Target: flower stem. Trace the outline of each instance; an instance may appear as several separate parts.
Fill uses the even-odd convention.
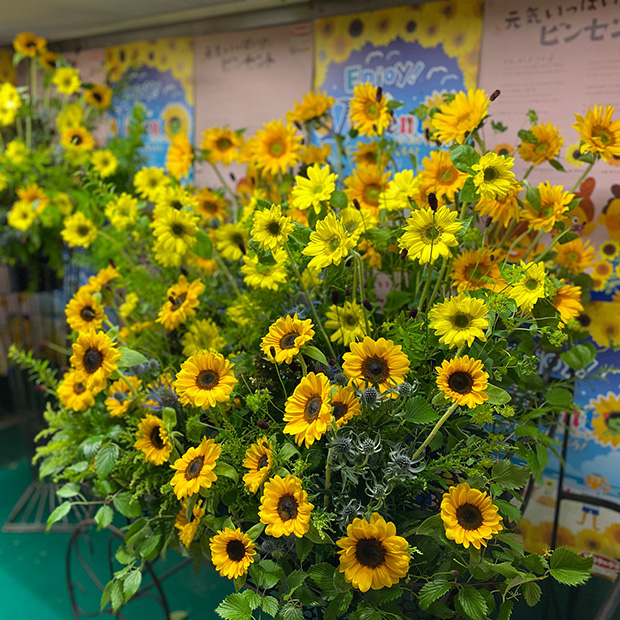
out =
[[[223,272],[229,281],[236,295],[239,296],[241,295],[240,291],[230,271],[227,267],[222,259],[214,252],[213,256],[219,269]]]
[[[573,193],[578,189],[583,181],[591,170],[594,165],[595,161],[591,162],[590,162],[583,173],[576,182],[571,189],[570,192]]]
[[[531,252],[535,249],[537,245],[544,233],[544,230],[540,230],[535,237],[528,248],[527,249],[522,258],[525,261]]]
[[[449,258],[444,258],[442,267],[436,283],[432,293],[429,300],[429,307],[432,307],[434,301],[441,285],[443,281],[449,262]]]
[[[426,448],[431,442],[434,438],[440,429],[456,409],[458,405],[455,401],[448,409],[436,424],[420,447],[416,451],[412,456],[411,459],[413,461],[423,453]]]
[[[233,200],[237,208],[236,220],[239,221],[239,216],[240,206],[236,195],[234,191],[232,190],[215,164],[211,164],[212,167],[217,176],[219,181],[225,190],[229,193]]]

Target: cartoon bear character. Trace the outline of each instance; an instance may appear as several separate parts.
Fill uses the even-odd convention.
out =
[[[589,236],[595,230],[596,226],[594,219],[595,208],[591,196],[594,190],[596,183],[594,178],[588,176],[581,184],[578,192],[575,192],[575,197],[581,198],[579,205],[570,210],[567,215],[569,221],[569,225],[580,228],[578,230],[582,236]]]
[[[606,227],[608,232],[609,238],[616,241],[620,241],[620,185],[616,184],[611,186],[611,191],[614,197],[609,199],[598,219],[599,224]]]

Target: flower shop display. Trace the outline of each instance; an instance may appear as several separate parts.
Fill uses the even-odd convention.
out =
[[[512,157],[487,151],[484,142],[494,98],[479,90],[445,95],[439,108],[417,110],[437,148],[406,171],[392,168],[391,113],[401,105],[380,89],[368,84],[357,86],[350,106],[352,136],[359,136],[357,151],[346,153],[329,117],[331,98],[309,92],[284,121],[269,122],[251,138],[229,127],[207,129],[198,148],[184,136],[174,138],[165,170],[142,168],[133,179],[133,189],[117,190],[113,183],[97,185],[97,215],[77,209],[65,226],[65,241],[83,245],[98,270],[66,306],[71,335],[70,367],[61,377],[14,349],[13,358],[39,372],[37,381],[58,400],[49,404],[37,457],[42,475],[66,482],[58,494],[66,500],[50,515],[50,524],[67,513],[73,502],[95,504],[98,527],[126,523],[115,578],[104,589],[101,605],[117,610],[139,589],[143,565],[170,547],[213,568],[237,588],[214,611],[230,620],[266,617],[299,620],[310,610],[316,618],[363,620],[421,617],[509,618],[518,598],[536,606],[544,578],[575,586],[587,580],[592,562],[564,546],[541,554],[526,553],[514,528],[521,516],[523,492],[531,477],[539,478],[555,443],[549,431],[572,405],[573,373],[590,365],[596,353],[579,321],[588,301],[594,253],[572,228],[571,211],[580,203],[571,189],[515,178]],[[620,152],[620,123],[611,107],[596,107],[575,123],[587,168]],[[521,135],[520,156],[533,166],[554,165],[562,140],[553,126],[535,124]],[[183,181],[193,163],[221,167],[233,161],[247,163],[247,176],[233,182],[221,171],[222,187],[199,188]],[[574,371],[559,378],[553,368],[561,360]],[[543,368],[540,357],[551,351],[551,362]]]

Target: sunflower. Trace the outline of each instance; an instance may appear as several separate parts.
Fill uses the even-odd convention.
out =
[[[93,153],[91,157],[91,161],[93,168],[102,179],[112,175],[116,172],[118,165],[118,160],[111,150],[98,150]]]
[[[316,213],[320,212],[323,203],[328,203],[332,194],[335,190],[335,182],[338,176],[330,172],[329,166],[322,167],[318,164],[314,164],[306,169],[306,177],[297,175],[295,178],[295,185],[292,190],[292,197],[291,204],[293,208],[303,210],[313,207]]]
[[[489,199],[495,199],[499,196],[503,196],[507,195],[517,182],[514,174],[511,169],[514,164],[514,159],[511,157],[500,156],[493,152],[489,152],[479,158],[478,163],[472,165],[472,170],[476,173],[473,179],[474,185],[480,195]]]
[[[237,381],[233,369],[233,365],[220,354],[212,351],[201,351],[191,356],[182,364],[174,385],[182,404],[191,404],[203,409],[213,407],[219,402],[227,402]]]
[[[432,192],[436,194],[439,199],[439,204],[443,204],[444,199],[449,202],[453,201],[456,195],[463,187],[466,181],[469,177],[467,174],[460,171],[452,164],[449,151],[437,150],[431,152],[429,157],[424,159],[422,163],[423,169],[419,175],[419,193],[425,197]]]
[[[194,157],[192,146],[186,134],[177,134],[172,139],[171,144],[168,149],[166,157],[166,170],[171,176],[178,180],[190,173],[191,168]]]
[[[290,364],[295,356],[299,354],[301,347],[311,340],[315,334],[311,319],[300,320],[295,312],[293,316],[289,315],[279,318],[270,326],[268,334],[263,338],[260,346],[264,354],[270,358],[274,362],[279,364],[283,363]],[[275,356],[272,352],[272,347],[275,351]]]
[[[109,396],[104,402],[107,410],[111,417],[121,417],[131,406],[133,394],[141,387],[141,380],[134,376],[124,376],[111,384],[108,391]]]
[[[181,134],[189,135],[191,127],[190,115],[185,107],[176,103],[172,103],[167,105],[161,113],[161,117],[164,124],[164,129],[168,140],[172,141],[175,136]]]
[[[268,209],[264,209],[255,213],[253,226],[251,232],[253,240],[258,244],[260,248],[274,251],[282,246],[287,240],[290,233],[294,230],[294,226],[289,217],[283,216],[281,205],[273,205]]]
[[[341,386],[333,394],[331,400],[331,411],[332,417],[338,428],[340,428],[345,425],[355,416],[361,414],[361,405],[355,393],[355,389],[351,386]]]
[[[320,92],[316,93],[312,92],[308,92],[303,95],[302,102],[295,102],[295,109],[286,113],[286,120],[293,125],[296,122],[301,123],[308,122],[326,115],[335,101],[333,97],[326,96],[327,94]]]
[[[535,166],[554,159],[558,156],[564,140],[560,135],[558,127],[549,122],[547,124],[541,125],[535,125],[531,127],[530,131],[536,141],[522,141],[518,148],[519,154],[523,160],[530,163]]]
[[[310,242],[302,251],[303,256],[304,255],[313,257],[307,266],[317,270],[322,269],[332,264],[339,265],[343,258],[347,256],[349,252],[354,246],[356,242],[355,238],[350,236],[342,223],[333,212],[329,212],[326,217],[316,223],[316,230],[310,234]]]
[[[378,145],[374,142],[368,143],[358,142],[356,145],[357,149],[351,153],[352,161],[358,164],[372,165],[377,166],[379,162],[378,160],[379,156]]]
[[[409,359],[402,351],[401,345],[394,345],[394,341],[381,338],[375,341],[367,335],[361,343],[351,342],[350,351],[344,354],[342,368],[344,373],[354,386],[361,389],[371,386],[377,388],[381,394],[403,382],[409,371]],[[393,392],[392,397],[398,396]]]
[[[282,284],[286,284],[288,277],[286,267],[287,255],[284,249],[273,251],[273,256],[274,262],[270,264],[261,262],[257,256],[243,256],[243,264],[240,269],[244,277],[244,282],[249,286],[256,289],[278,290]]]
[[[453,261],[452,266],[451,278],[458,292],[470,290],[476,290],[484,288],[497,292],[501,290],[506,286],[501,276],[499,268],[492,255],[492,250],[485,248],[479,248],[474,250],[465,250]]]
[[[136,174],[134,178],[134,186],[139,196],[148,200],[154,201],[159,191],[170,184],[170,180],[159,167],[141,168]]]
[[[61,233],[63,240],[71,247],[79,246],[88,248],[97,236],[97,226],[81,212],[76,213],[64,219],[64,227]]]
[[[598,153],[605,161],[609,161],[614,157],[620,156],[620,120],[611,120],[615,110],[613,106],[600,106],[595,105],[593,110],[587,110],[585,118],[575,113],[576,122],[572,127],[578,132],[583,143],[581,153]]]
[[[529,227],[534,230],[542,230],[546,232],[550,232],[558,221],[562,221],[564,214],[569,210],[569,205],[576,196],[568,191],[563,191],[563,186],[551,186],[549,182],[540,183],[538,187],[541,205],[538,211],[525,199],[524,204],[525,209],[522,214],[522,218],[529,223]]]
[[[13,42],[13,46],[15,51],[27,57],[32,58],[47,51],[47,42],[45,38],[41,37],[36,37],[34,33],[30,32],[24,32],[17,34]]]
[[[219,351],[227,344],[222,336],[219,328],[213,320],[209,319],[198,319],[189,326],[182,339],[183,351],[183,355],[188,357],[202,350],[210,350]]]
[[[171,468],[177,471],[170,482],[176,495],[179,500],[193,495],[201,490],[210,488],[217,479],[217,475],[213,472],[217,460],[221,453],[221,445],[211,439],[203,438],[198,448],[190,447],[181,458],[177,459]]]
[[[79,70],[68,67],[61,67],[55,71],[51,81],[56,86],[59,93],[66,95],[71,95],[78,92],[81,86],[81,82],[79,76]]]
[[[620,242],[616,241],[612,239],[607,240],[602,242],[600,246],[599,251],[602,256],[608,260],[612,260],[620,255]]]
[[[233,529],[226,527],[210,539],[211,559],[216,570],[224,577],[231,579],[236,579],[246,574],[250,565],[254,562],[254,557],[256,554],[254,543],[247,534],[243,533],[240,529]]]
[[[620,395],[608,391],[607,395],[600,395],[596,401],[591,401],[591,405],[594,409],[590,423],[592,428],[592,436],[600,445],[609,446],[614,449],[620,447]]]
[[[363,308],[355,302],[345,301],[342,306],[334,305],[330,306],[326,313],[326,318],[325,327],[330,330],[334,330],[330,338],[331,341],[348,346],[350,343],[361,339],[367,335]]]
[[[85,101],[94,107],[100,110],[104,110],[111,106],[113,90],[105,85],[96,84],[86,90],[84,94]]]
[[[272,121],[264,126],[263,130],[257,130],[254,155],[256,166],[270,174],[285,173],[288,167],[294,167],[298,161],[301,137],[297,135],[294,127],[284,125],[281,121]]]
[[[565,284],[557,289],[555,296],[552,301],[552,305],[560,314],[561,322],[558,327],[562,327],[572,319],[577,318],[583,311],[583,306],[581,302],[581,287],[568,284]]]
[[[380,197],[380,207],[389,211],[397,211],[411,208],[411,201],[416,201],[420,193],[420,177],[415,175],[412,170],[404,170],[395,174],[393,179],[388,184],[384,192]]]
[[[194,539],[201,520],[205,513],[203,506],[203,500],[197,501],[194,505],[188,522],[187,513],[188,502],[184,499],[181,509],[175,519],[175,528],[179,530],[179,539],[186,548],[190,546]]]
[[[71,103],[66,106],[65,109],[60,111],[56,119],[56,125],[61,135],[67,128],[74,128],[82,126],[84,118],[84,110],[78,103]]]
[[[21,200],[17,200],[12,206],[7,215],[7,222],[9,226],[18,230],[25,231],[30,228],[37,218],[37,214],[35,209],[31,203]]]
[[[138,209],[138,199],[129,194],[124,192],[112,199],[105,207],[105,214],[108,218],[113,226],[117,231],[121,231],[137,222],[139,212]]]
[[[161,465],[169,460],[173,448],[162,420],[154,415],[146,414],[146,416],[140,421],[136,435],[137,439],[133,446],[143,452],[146,460],[156,465]]]
[[[200,145],[201,149],[205,150],[204,156],[207,161],[212,164],[222,163],[224,165],[228,165],[234,162],[238,158],[239,152],[243,142],[242,135],[227,128],[212,128],[206,130],[202,133],[203,138]]]
[[[353,171],[353,175],[345,179],[345,184],[347,188],[347,195],[350,201],[357,200],[363,210],[369,211],[374,217],[378,216],[381,202],[381,198],[385,193],[390,172],[382,174],[377,166],[364,165],[360,165]]]
[[[222,257],[228,260],[234,261],[240,259],[247,252],[249,243],[247,230],[239,224],[228,223],[221,226],[216,230],[216,246]]]
[[[578,275],[582,273],[593,265],[595,261],[595,251],[588,240],[584,240],[580,237],[566,243],[557,245],[556,248],[556,255],[554,259],[555,263],[568,269],[574,275]]]
[[[328,378],[323,374],[317,374],[311,372],[304,376],[292,394],[287,400],[285,406],[284,422],[286,422],[283,432],[295,436],[295,441],[299,446],[303,443],[307,448],[324,435],[332,421],[331,408],[329,401],[331,390]]]
[[[429,327],[435,331],[440,343],[453,347],[460,347],[466,343],[470,347],[476,338],[486,341],[485,331],[488,327],[488,308],[483,300],[470,297],[463,292],[458,295],[448,298],[444,301],[433,306],[429,313],[430,322]]]
[[[71,329],[79,332],[91,329],[97,330],[101,328],[102,322],[106,318],[102,307],[100,301],[89,292],[83,289],[79,289],[67,305],[66,312],[67,322]]]
[[[162,258],[169,254],[182,257],[196,242],[196,234],[198,230],[198,216],[192,211],[184,209],[178,210],[169,207],[159,211],[151,225],[156,242],[157,250],[163,254]],[[163,261],[164,266],[171,265],[175,262],[171,257]]]
[[[610,261],[604,259],[602,260],[596,261],[592,267],[592,278],[601,280],[604,284],[612,276],[614,272],[613,265]]]
[[[89,330],[80,333],[76,341],[72,346],[73,353],[70,359],[70,363],[76,370],[78,374],[77,378],[88,388],[105,385],[107,379],[117,368],[117,362],[121,356],[116,347],[106,333]]]
[[[476,489],[471,489],[468,483],[462,483],[456,486],[451,486],[448,492],[443,494],[441,505],[441,518],[444,523],[446,537],[467,548],[472,544],[477,550],[482,545],[487,547],[487,541],[504,528],[501,523],[502,517],[498,515],[498,508],[492,502],[488,495]]]
[[[81,382],[76,371],[72,369],[65,373],[62,380],[58,386],[57,391],[58,398],[63,406],[76,412],[80,412],[92,407],[95,403],[94,397],[97,391],[89,389]]]
[[[463,92],[457,93],[451,101],[441,105],[439,111],[432,116],[433,137],[445,143],[455,141],[459,144],[463,144],[467,136],[476,129],[487,115],[489,99],[483,90],[470,89],[467,93]]]
[[[228,214],[228,204],[224,196],[207,188],[196,191],[197,204],[195,210],[204,218],[211,220],[215,218],[221,222],[225,220]]]
[[[315,506],[307,500],[307,492],[303,490],[301,480],[297,477],[288,474],[284,479],[277,475],[265,483],[258,514],[261,522],[267,526],[265,530],[266,534],[277,538],[294,534],[297,538],[302,538],[309,529],[311,512]]]
[[[198,200],[194,194],[188,191],[180,185],[172,186],[168,185],[158,190],[154,198],[155,206],[153,210],[154,217],[158,217],[169,209],[180,211],[184,209],[194,211],[198,204]]]
[[[519,280],[510,287],[508,291],[508,295],[515,300],[519,308],[530,311],[537,301],[545,296],[545,291],[546,275],[544,262],[532,263],[525,263],[521,261],[522,274]]]
[[[254,443],[250,447],[245,453],[245,457],[242,465],[249,470],[243,477],[244,483],[252,493],[256,493],[261,485],[267,478],[273,467],[274,462],[273,455],[273,449],[267,437],[263,436]]]
[[[461,406],[473,408],[484,403],[488,398],[485,390],[488,384],[489,374],[483,370],[483,363],[466,355],[448,360],[444,360],[441,366],[435,367],[438,374],[436,381],[437,385],[447,398]]]
[[[66,128],[62,133],[60,143],[67,151],[74,152],[87,152],[93,149],[95,145],[95,141],[91,133],[83,126]]]
[[[406,539],[396,534],[396,525],[387,521],[377,513],[372,513],[370,520],[355,518],[347,528],[347,536],[335,542],[340,548],[340,564],[339,571],[344,574],[345,581],[364,593],[371,589],[376,590],[386,587],[390,587],[406,576],[409,569],[410,555],[407,551],[409,544]]]
[[[349,234],[357,243],[361,236],[377,226],[378,220],[368,210],[358,210],[352,207],[348,207],[340,210],[338,214],[341,222]]]
[[[0,125],[8,126],[14,122],[18,112],[22,105],[21,99],[19,95],[19,91],[11,84],[7,82],[0,84]]]
[[[571,144],[567,146],[564,156],[565,159],[568,164],[574,167],[581,167],[586,163],[580,158],[584,155],[581,151],[581,142],[579,141]]]
[[[575,549],[579,552],[586,552],[590,554],[595,554],[606,555],[607,542],[602,533],[592,529],[583,529],[577,533],[575,541]]]
[[[332,150],[330,145],[326,144],[319,146],[308,144],[304,144],[301,148],[299,156],[300,156],[300,162],[308,166],[315,164],[323,165],[327,162],[327,158],[331,155]]]
[[[620,523],[613,523],[607,527],[603,533],[603,536],[607,544],[609,550],[610,556],[617,559],[620,558]]]
[[[195,315],[195,309],[199,304],[199,297],[205,289],[205,285],[198,279],[189,284],[184,275],[179,276],[178,282],[167,290],[167,301],[161,309],[155,322],[163,324],[166,330],[173,330],[179,325]]]
[[[462,226],[461,222],[457,220],[459,212],[451,210],[446,206],[440,206],[435,213],[431,208],[423,208],[413,211],[404,228],[404,233],[399,239],[399,248],[407,250],[409,260],[418,260],[421,264],[434,262],[439,257],[449,258],[451,254],[450,248],[458,246],[458,242],[455,236]]]
[[[349,109],[351,124],[361,135],[370,136],[382,135],[389,126],[392,119],[388,107],[386,98],[383,94],[381,89],[374,86],[369,82],[355,86]]]

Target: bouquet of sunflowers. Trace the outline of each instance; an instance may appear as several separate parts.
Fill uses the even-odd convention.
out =
[[[104,85],[81,82],[79,70],[48,49],[46,40],[25,31],[15,37],[13,62],[18,67],[25,65],[24,72],[28,85],[16,87],[10,82],[0,83],[0,256],[4,262],[26,265],[33,271],[45,263],[60,276],[63,266],[63,241],[70,248],[89,246],[97,232],[91,221],[97,217],[100,207],[96,199],[113,187],[120,190],[131,180],[140,161],[137,152],[142,143],[142,110],[136,109],[128,137],[114,139],[104,148],[99,148],[93,133],[112,100],[112,90]]]
[[[67,482],[58,493],[67,500],[50,515],[50,524],[68,512],[72,502],[93,504],[99,528],[109,525],[117,513],[129,519],[114,578],[105,588],[101,604],[117,610],[139,589],[143,565],[169,547],[212,566],[237,589],[216,610],[220,617],[237,620],[264,617],[299,620],[309,611],[325,619],[373,620],[418,617],[509,618],[518,598],[536,606],[546,577],[573,586],[586,581],[593,561],[562,547],[541,555],[525,553],[515,527],[521,515],[525,487],[540,476],[555,442],[546,432],[572,404],[574,374],[588,368],[596,353],[578,319],[589,296],[588,249],[572,227],[571,212],[580,202],[569,189],[544,183],[536,187],[512,174],[513,158],[486,150],[483,126],[493,99],[479,89],[445,96],[439,108],[416,110],[438,148],[413,169],[394,171],[389,126],[398,103],[370,84],[357,86],[350,107],[352,135],[360,137],[356,152],[348,152],[329,120],[330,97],[309,93],[284,122],[274,120],[247,140],[230,128],[206,130],[200,149],[180,135],[170,147],[166,171],[145,167],[134,176],[135,194],[110,192],[88,251],[100,268],[66,306],[72,344],[70,367],[59,380],[52,371],[39,374],[39,382],[59,400],[45,411],[49,426],[38,452],[42,475]],[[620,125],[611,108],[596,108],[575,123],[587,167],[618,153]],[[563,140],[555,127],[535,124],[521,133],[520,156],[534,166],[555,162]],[[247,163],[247,175],[236,185],[202,189],[181,183],[193,163],[204,162],[217,169],[233,161]]]

